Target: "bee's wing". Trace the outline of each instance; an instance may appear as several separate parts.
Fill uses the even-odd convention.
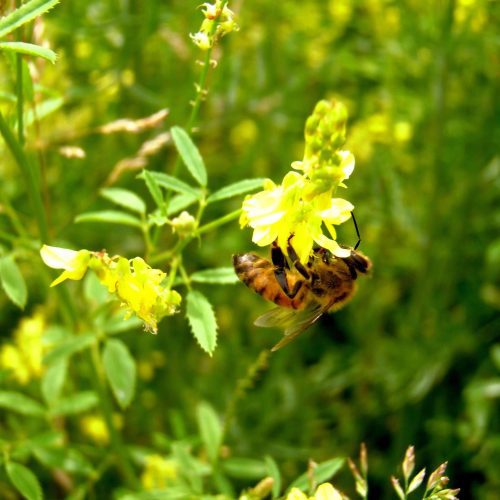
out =
[[[273,327],[286,328],[295,323],[295,319],[298,313],[295,309],[289,309],[281,307],[276,307],[262,315],[257,318],[254,322],[255,325],[261,327]]]
[[[307,329],[320,318],[322,314],[328,310],[333,305],[329,303],[323,306],[317,303],[313,303],[302,310],[285,309],[280,307],[275,308],[261,316],[255,321],[255,325],[263,327],[279,327],[284,328],[284,337],[270,350],[275,351],[286,345]]]
[[[285,329],[283,338],[270,350],[275,351],[283,347],[292,341],[317,321],[328,308],[316,304],[305,309],[297,313],[292,323],[288,326]]]

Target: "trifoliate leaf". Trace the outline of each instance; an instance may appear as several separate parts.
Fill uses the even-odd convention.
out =
[[[211,463],[215,463],[217,460],[223,436],[222,427],[218,416],[212,406],[205,402],[203,402],[198,405],[197,412],[197,418],[199,431],[208,456]]]
[[[202,186],[207,186],[207,174],[205,165],[202,157],[199,151],[189,135],[185,130],[180,127],[176,126],[171,128],[170,132],[175,145],[185,165],[195,180]]]
[[[143,215],[146,211],[146,206],[144,202],[138,195],[131,191],[125,189],[119,188],[105,188],[100,191],[101,196],[122,207]]]
[[[14,259],[10,256],[5,256],[0,259],[0,276],[2,287],[9,298],[15,305],[22,309],[25,307],[27,299],[27,289],[25,281]]]
[[[190,291],[187,296],[186,301],[187,301],[186,314],[189,323],[196,339],[202,348],[211,356],[216,346],[217,334],[217,325],[215,315],[212,307],[210,303],[202,293],[198,291]]]
[[[131,402],[134,396],[136,379],[136,364],[127,347],[122,341],[115,339],[111,339],[106,342],[103,353],[103,361],[106,375],[114,395],[121,408],[126,408]]]
[[[12,462],[6,463],[6,471],[9,478],[12,483],[25,499],[29,500],[42,500],[43,496],[41,487],[37,478],[28,468],[23,465]]]
[[[211,203],[217,201],[230,198],[236,196],[250,192],[263,187],[265,179],[261,178],[256,179],[248,179],[237,182],[224,187],[216,191],[210,195],[207,199],[207,203]]]

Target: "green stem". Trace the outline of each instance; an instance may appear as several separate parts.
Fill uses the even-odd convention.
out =
[[[181,262],[179,269],[179,270],[185,285],[187,287],[188,291],[191,291],[191,282],[189,277],[184,267]]]
[[[195,237],[210,231],[222,225],[232,221],[238,218],[241,214],[242,209],[238,209],[220,218],[206,224],[197,229],[195,233]]]
[[[111,445],[114,451],[115,459],[124,479],[130,488],[134,489],[138,489],[139,483],[133,468],[123,444],[122,438],[113,421],[112,404],[106,386],[106,380],[104,368],[98,343],[95,343],[91,348],[91,354],[92,364],[96,375],[94,381],[99,398],[100,407],[110,436]]]
[[[24,122],[23,118],[24,110],[24,103],[23,80],[23,60],[21,55],[17,53],[16,60],[16,82],[17,104],[17,111],[18,133],[18,141],[20,145],[24,145]]]
[[[23,147],[19,143],[1,112],[0,113],[0,132],[17,163],[26,181],[28,192],[37,223],[41,240],[44,244],[49,242],[47,224],[44,208],[38,183],[38,178],[33,164],[28,158]]]
[[[195,85],[196,91],[196,96],[192,106],[191,112],[185,127],[188,134],[190,134],[195,123],[203,100],[204,100],[206,93],[205,87],[207,80],[209,71],[211,64],[211,59],[214,43],[206,52],[203,64],[203,68],[198,81]],[[171,174],[175,177],[177,176],[181,161],[180,155],[177,155]],[[166,214],[173,195],[170,191],[166,197],[162,211]],[[160,233],[161,228],[157,227],[154,232],[152,240],[154,245],[157,243]],[[216,31],[218,23],[214,23],[208,37],[213,37]],[[227,0],[224,0],[221,5],[221,11],[227,5]]]
[[[200,227],[189,236],[184,239],[178,241],[178,243],[171,249],[153,256],[150,258],[150,264],[154,265],[158,263],[172,258],[181,252],[188,243],[200,235],[238,218],[241,213],[241,208]]]

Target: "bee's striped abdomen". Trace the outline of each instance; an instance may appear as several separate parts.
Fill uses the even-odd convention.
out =
[[[304,298],[307,290],[303,287],[293,299],[289,298],[281,288],[274,274],[275,266],[269,261],[253,253],[247,253],[233,256],[233,265],[238,278],[247,286],[266,299],[282,307],[296,309],[301,309],[304,305]],[[292,287],[295,283],[289,283]]]

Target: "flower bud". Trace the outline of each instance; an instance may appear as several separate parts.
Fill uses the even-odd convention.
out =
[[[196,227],[196,221],[194,217],[186,211],[182,211],[180,215],[172,220],[171,223],[173,229],[181,238],[185,237],[189,235],[193,232]]]

